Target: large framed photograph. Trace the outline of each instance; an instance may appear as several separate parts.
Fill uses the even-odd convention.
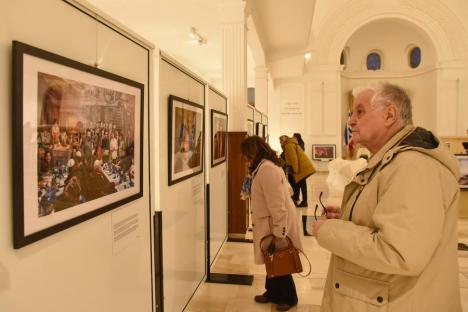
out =
[[[169,95],[168,124],[168,140],[169,144],[168,155],[169,162],[168,169],[168,184],[172,185],[196,175],[203,171],[203,147],[204,143],[203,136],[203,130],[204,110],[203,106],[173,95]]]
[[[143,160],[143,137],[144,85],[128,79],[22,43],[13,41],[13,150],[14,160],[13,179],[14,201],[13,209],[14,233],[14,248],[19,248],[136,199],[143,196],[142,164]]]
[[[312,145],[312,159],[315,160],[324,161],[328,161],[332,160],[336,158],[336,146],[333,144],[316,144]]]
[[[460,177],[458,182],[461,189],[468,189],[468,155],[456,155],[456,157],[458,160],[460,164]]]
[[[225,113],[215,110],[211,110],[211,168],[222,163],[226,160],[227,137],[228,121],[228,117]]]

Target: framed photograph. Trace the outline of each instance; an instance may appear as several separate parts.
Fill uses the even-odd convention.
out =
[[[332,160],[336,158],[336,146],[333,144],[316,144],[312,145],[312,159],[315,160],[324,161],[328,161]]]
[[[254,131],[254,121],[252,119],[248,119],[247,122],[247,135],[249,136],[253,136],[255,134]]]
[[[263,127],[263,137],[268,143],[268,125],[264,124]]]
[[[14,233],[14,248],[20,248],[143,196],[143,135],[144,85],[128,79],[22,43],[13,41],[13,137],[14,173],[13,178],[14,200],[13,211]]]
[[[226,160],[227,135],[228,117],[225,113],[215,110],[211,110],[211,166],[213,167],[222,163]]]
[[[203,147],[204,143],[203,136],[203,130],[204,110],[203,106],[173,95],[169,95],[168,123],[168,141],[169,145],[168,152],[168,184],[172,185],[196,175],[200,174],[203,170]]]
[[[258,136],[263,138],[264,136],[263,132],[264,128],[263,130],[263,125],[259,122],[256,123],[255,134]]]
[[[458,160],[460,164],[460,177],[458,182],[461,189],[468,189],[468,155],[456,155],[456,157]]]

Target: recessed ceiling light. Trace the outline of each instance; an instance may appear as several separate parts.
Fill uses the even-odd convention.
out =
[[[310,52],[306,52],[304,55],[305,60],[307,60],[307,61],[311,59],[312,55],[312,53]]]

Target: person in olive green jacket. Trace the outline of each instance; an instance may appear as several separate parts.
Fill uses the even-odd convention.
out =
[[[296,138],[290,138],[283,134],[280,138],[281,147],[282,147],[284,154],[285,165],[291,167],[293,172],[292,175],[294,179],[293,183],[291,183],[294,191],[292,198],[295,203],[299,200],[299,193],[301,188],[301,184],[305,182],[306,179],[316,171],[312,164],[312,163],[305,153],[303,149],[300,147]],[[303,194],[302,201],[296,206],[301,207],[308,207],[307,198],[307,191],[304,192],[304,187],[303,190]]]
[[[345,188],[341,208],[327,206],[327,220],[320,220],[314,223],[314,230],[319,244],[332,252],[321,311],[373,311],[406,312],[412,311],[437,312],[461,312],[457,250],[457,228],[459,189],[457,181],[459,174],[458,162],[431,132],[412,125],[411,101],[405,91],[399,87],[388,83],[383,83],[360,90],[355,95],[352,115],[349,121],[355,142],[364,145],[373,153],[368,163]]]

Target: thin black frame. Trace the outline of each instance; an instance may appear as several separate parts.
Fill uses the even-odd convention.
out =
[[[13,247],[17,249],[37,241],[104,213],[142,197],[143,195],[143,137],[144,133],[143,129],[144,119],[144,85],[140,83],[126,78],[79,62],[57,54],[17,41],[12,41],[13,50],[12,83],[12,99],[13,106],[12,110],[13,130],[12,155],[14,160],[13,169]],[[139,121],[140,125],[136,125],[135,130],[139,129],[140,145],[140,176],[139,178],[140,188],[137,193],[69,219],[42,229],[27,235],[24,234],[25,229],[24,198],[25,192],[24,188],[23,117],[23,91],[24,55],[29,55],[57,64],[90,74],[94,75],[98,78],[104,78],[130,86],[139,89],[140,93],[140,117]]]
[[[217,110],[211,109],[211,161],[211,167],[214,167],[221,164],[226,161],[227,151],[227,138],[228,120],[228,116],[227,114]],[[215,115],[219,115],[227,117],[226,118],[226,129],[224,143],[225,141],[224,148],[224,158],[220,158],[221,160],[216,161],[214,158],[214,130],[213,132],[214,119]]]
[[[462,173],[463,174],[461,170],[462,168],[462,164],[464,163],[468,163],[468,155],[464,154],[457,154],[455,156],[459,162],[460,168],[460,176],[458,182],[459,188],[462,190],[468,190],[468,184],[460,184],[460,181],[462,177]]]
[[[256,122],[255,125],[255,135],[263,138],[263,124],[260,122]],[[262,135],[260,135],[260,129],[262,129]]]
[[[178,97],[174,95],[169,95],[168,102],[168,185],[170,186],[187,179],[199,174],[203,172],[204,168],[204,145],[205,141],[204,134],[204,118],[205,113],[204,106],[198,104],[182,98]],[[201,139],[202,141],[200,154],[200,168],[199,170],[183,176],[179,178],[174,179],[172,174],[173,170],[172,165],[172,153],[174,142],[172,142],[172,132],[173,124],[172,124],[174,109],[174,101],[178,101],[196,108],[201,109]]]
[[[312,158],[313,160],[324,161],[330,161],[336,158],[336,145],[334,144],[313,144],[312,147]],[[328,147],[332,148],[333,153],[333,157],[332,158],[328,157],[324,157],[320,158],[321,157],[315,157],[315,151],[316,147]]]

